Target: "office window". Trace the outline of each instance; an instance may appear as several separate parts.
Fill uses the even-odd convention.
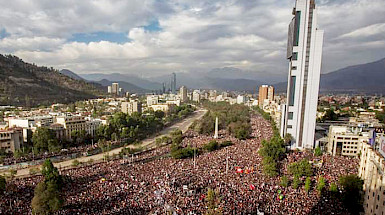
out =
[[[290,94],[289,101],[289,106],[294,106],[295,93],[296,77],[297,76],[291,76],[290,81],[290,86],[289,90]]]
[[[298,60],[298,53],[296,52],[294,52],[292,56],[292,60]]]
[[[287,125],[287,128],[291,129],[292,127],[292,125]]]
[[[297,11],[295,17],[295,24],[294,39],[294,46],[298,46],[299,42],[299,38],[300,24],[301,15],[301,11]]]
[[[297,70],[297,67],[296,66],[292,66],[292,70]]]
[[[293,119],[293,112],[289,112],[288,115],[288,119],[291,120]]]

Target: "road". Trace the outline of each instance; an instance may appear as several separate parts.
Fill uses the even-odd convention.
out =
[[[141,147],[146,148],[155,147],[155,140],[160,137],[167,135],[172,131],[176,129],[180,129],[183,133],[187,131],[191,124],[196,120],[202,118],[207,111],[203,109],[198,109],[194,114],[175,124],[162,130],[157,136],[147,138],[142,141],[141,144],[126,146],[132,148],[139,148]],[[61,168],[70,167],[75,159],[81,162],[87,162],[91,160],[95,161],[99,161],[104,159],[104,153],[100,153],[92,156],[86,156],[60,162],[54,164],[55,167]],[[31,168],[41,167],[39,166],[30,167],[18,170],[16,177],[24,177],[29,176],[29,172]],[[122,149],[127,147],[121,147],[112,150],[108,152],[109,155],[118,154]]]

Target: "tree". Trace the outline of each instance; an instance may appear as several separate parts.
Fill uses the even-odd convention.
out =
[[[295,177],[294,176],[292,185],[293,189],[297,189],[299,186],[301,182],[299,178],[297,177]]]
[[[72,131],[71,136],[72,142],[77,145],[79,145],[85,142],[86,138],[87,135],[85,130],[80,130],[82,131]]]
[[[165,113],[163,111],[159,110],[157,110],[157,112],[156,110],[154,114],[156,118],[161,119],[165,117]]]
[[[34,149],[36,152],[55,151],[60,150],[60,146],[58,141],[54,133],[50,130],[48,128],[40,127],[34,132],[32,138]]]
[[[291,134],[289,133],[287,133],[284,138],[284,141],[285,145],[290,145],[293,138]]]
[[[293,175],[295,177],[299,177],[297,178],[304,176],[310,177],[313,173],[312,167],[308,160],[304,159],[298,162],[291,163],[288,168],[289,173]]]
[[[288,177],[284,175],[285,176],[282,176],[281,180],[280,185],[284,187],[288,187],[289,182]]]
[[[219,145],[217,141],[213,140],[203,146],[203,148],[207,151],[212,152],[210,151],[214,151],[218,149],[219,149],[220,146]]]
[[[276,176],[278,174],[277,170],[277,168],[278,170],[276,161],[271,158],[273,157],[264,157],[263,160],[263,171],[267,176],[272,177]]]
[[[319,146],[315,148],[314,153],[315,156],[321,156],[323,153],[320,147]]]
[[[338,192],[338,188],[336,184],[335,183],[331,183],[330,186],[329,191],[333,193],[337,193]]]
[[[214,190],[210,188],[209,187],[207,194],[206,200],[207,208],[208,208],[206,214],[207,215],[219,215],[223,213],[218,208],[220,201],[220,197],[219,192]]]
[[[356,175],[346,175],[348,176],[343,176],[339,178],[339,183],[342,187],[343,192],[342,193],[342,199],[345,205],[352,214],[359,214],[363,209],[362,205],[363,199],[363,180],[361,179]]]
[[[60,209],[63,205],[63,200],[61,196],[58,188],[56,184],[52,181],[46,182],[43,181],[38,184],[35,189],[34,196],[31,203],[32,209],[32,213],[36,215],[46,215],[53,214]]]
[[[55,167],[50,159],[46,159],[43,164],[41,170],[41,172],[44,177],[46,182],[51,181],[55,182],[60,188],[62,185],[62,178],[59,173],[58,169]]]
[[[6,180],[4,176],[0,175],[0,194],[4,194],[3,193],[6,189]]]
[[[331,108],[331,109],[326,110],[325,114],[322,119],[322,121],[327,121],[325,120],[333,121],[338,120],[338,116],[339,118],[338,114],[335,113],[334,109]]]
[[[320,178],[319,176],[317,187],[317,189],[321,194],[326,185],[325,180],[322,176]]]
[[[311,181],[310,177],[307,177],[305,181],[305,189],[307,193],[309,193],[311,186]]]

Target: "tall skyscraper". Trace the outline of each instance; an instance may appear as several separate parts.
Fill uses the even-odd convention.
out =
[[[172,73],[171,80],[171,87],[170,85],[171,89],[171,92],[174,94],[176,94],[176,74],[174,73]]]
[[[287,57],[289,61],[289,69],[287,95],[287,105],[283,108],[284,112],[281,124],[281,135],[291,134],[293,138],[292,146],[296,148],[314,148],[314,139],[319,87],[322,54],[323,38],[324,31],[317,29],[317,11],[314,0],[296,0],[296,4],[293,13],[294,16],[289,26],[288,38]]]

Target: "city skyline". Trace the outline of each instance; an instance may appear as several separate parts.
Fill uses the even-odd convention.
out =
[[[293,1],[284,2],[280,1],[236,2],[237,1],[217,2],[196,1],[192,2],[175,1],[159,2],[152,1],[111,3],[107,1],[81,2],[75,9],[72,3],[59,1],[57,6],[37,1],[30,5],[20,6],[21,1],[15,1],[11,4],[1,5],[4,11],[0,24],[0,52],[14,54],[28,61],[61,69],[66,68],[80,74],[94,72],[136,74],[143,77],[185,72],[209,71],[214,68],[234,67],[260,74],[267,74],[285,77],[286,63],[284,59],[286,42],[286,20],[290,17]],[[328,32],[325,38],[325,56],[322,74],[350,65],[377,60],[385,56],[384,49],[385,42],[382,36],[385,30],[384,1],[369,1],[365,0],[332,2],[321,0],[316,3],[321,8],[320,19],[320,27]],[[126,13],[136,8],[136,16]],[[82,21],[71,22],[75,19]],[[274,25],[267,25],[271,21]],[[373,17],[372,13],[379,14]],[[338,18],[339,22],[334,21]]]

